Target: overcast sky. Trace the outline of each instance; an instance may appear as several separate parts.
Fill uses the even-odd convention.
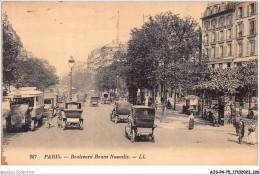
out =
[[[37,57],[49,60],[49,63],[55,66],[58,76],[69,70],[67,62],[71,55],[73,56],[76,61],[87,61],[88,54],[94,49],[112,42],[114,40],[116,40],[117,32],[116,28],[117,24],[117,10],[120,13],[119,22],[120,29],[119,38],[121,42],[125,42],[129,40],[130,36],[130,30],[135,27],[140,28],[143,23],[143,15],[153,15],[168,11],[171,11],[175,14],[180,14],[180,17],[191,16],[201,23],[200,18],[206,7],[209,2],[2,2],[2,13],[6,12],[10,22],[17,33],[20,37],[25,49],[31,52]]]

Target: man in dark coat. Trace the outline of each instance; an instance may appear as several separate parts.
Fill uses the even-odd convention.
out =
[[[239,143],[240,145],[244,136],[244,122],[241,118],[240,120],[237,124],[237,130],[239,138],[238,137]]]

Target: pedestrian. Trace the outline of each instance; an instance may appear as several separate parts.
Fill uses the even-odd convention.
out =
[[[238,135],[239,136],[238,139],[240,145],[244,136],[244,122],[241,118],[240,121],[237,123]]]
[[[252,122],[249,127],[248,130],[248,134],[247,143],[251,145],[252,144],[253,146],[256,142],[256,138],[255,133],[256,127],[254,122]]]
[[[148,99],[148,106],[151,107],[152,105],[152,98],[150,96]]]
[[[254,113],[252,109],[253,108],[251,108],[248,113],[247,118],[250,119],[254,119]]]
[[[50,111],[47,116],[47,126],[45,127],[50,128],[51,126],[52,115]]]
[[[239,132],[238,130],[239,126],[238,126],[241,119],[241,114],[240,111],[236,117],[235,121],[236,135],[237,137],[239,135],[238,131]]]
[[[188,126],[189,130],[192,130],[194,127],[194,116],[192,111],[191,114],[189,116],[189,128]]]
[[[60,108],[58,108],[57,115],[57,122],[58,128],[62,128],[62,112]]]
[[[214,112],[213,117],[213,127],[219,127],[219,123],[218,116],[217,112]]]

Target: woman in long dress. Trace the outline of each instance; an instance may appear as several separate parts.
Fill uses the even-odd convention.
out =
[[[193,112],[191,112],[191,114],[189,116],[189,128],[188,126],[189,130],[192,130],[194,127],[194,119]]]
[[[254,123],[255,122],[252,122],[249,127],[248,130],[248,136],[247,140],[248,144],[250,144],[254,145],[256,142],[256,138],[255,133],[256,127]]]

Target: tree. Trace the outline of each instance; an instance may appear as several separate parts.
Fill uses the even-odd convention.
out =
[[[21,85],[19,86],[32,86],[42,90],[58,83],[58,77],[56,74],[56,68],[50,65],[49,64],[47,60],[35,58],[31,58],[22,62],[19,67],[20,67],[21,70],[19,71],[21,72],[19,84]]]
[[[18,68],[19,64],[22,60],[20,59],[19,55],[23,46],[21,41],[20,40],[20,39],[12,28],[11,26],[4,22],[3,23],[2,25],[3,39],[3,83],[8,86],[10,85],[14,85],[18,81],[18,77],[20,73]]]
[[[257,59],[253,59],[246,62],[244,62],[242,66],[238,67],[238,72],[239,72],[237,76],[239,81],[240,81],[240,86],[238,89],[242,95],[248,95],[249,103],[249,109],[251,108],[252,96],[252,91],[257,90],[258,88],[258,61]],[[246,93],[243,93],[244,92]]]
[[[49,64],[46,60],[42,59],[34,58],[29,59],[21,41],[19,37],[5,19],[3,25],[3,81],[4,85],[8,86],[12,85],[16,87],[16,88],[28,86],[33,86],[43,90],[48,87],[57,83],[58,79],[55,68]]]
[[[194,60],[198,60],[200,51],[200,35],[201,33],[198,27],[198,23],[190,17],[182,19],[178,15],[174,15],[170,12],[166,12],[149,18],[149,21],[143,25],[141,29],[134,28],[131,32],[131,39],[129,43],[128,53],[126,59],[127,60],[126,64],[129,69],[127,74],[126,81],[128,86],[138,88],[147,88],[154,92],[154,90],[157,85],[161,85],[165,90],[167,85],[176,88],[183,81],[179,81],[184,77],[179,72],[179,65],[184,65],[193,59]],[[186,70],[188,69],[183,69],[182,72]]]
[[[102,67],[96,75],[95,78],[96,83],[96,88],[100,91],[105,91],[109,92],[110,89],[116,91],[114,90],[119,89],[125,91],[125,78],[124,80],[126,73],[124,63],[125,62],[115,61],[112,64],[106,67]]]

